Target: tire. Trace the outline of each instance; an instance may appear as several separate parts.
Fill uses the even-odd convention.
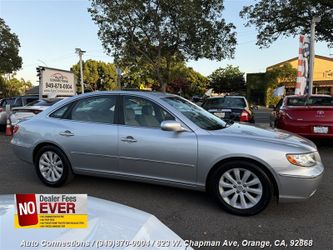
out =
[[[253,163],[239,160],[225,163],[218,168],[212,175],[209,182],[209,191],[217,201],[222,208],[226,211],[233,214],[243,216],[250,216],[258,213],[265,209],[271,200],[273,188],[271,181],[265,172],[257,165]]]
[[[37,152],[34,163],[36,172],[41,181],[48,186],[55,187],[59,187],[69,182],[74,176],[70,163],[68,159],[64,153],[58,148],[52,145],[48,145],[43,147]]]

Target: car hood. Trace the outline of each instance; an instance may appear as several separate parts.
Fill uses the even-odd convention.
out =
[[[22,240],[29,241],[36,241],[40,243],[37,249],[45,249],[41,245],[43,240],[50,241],[69,241],[90,242],[102,240],[116,240],[149,241],[155,241],[175,242],[180,241],[181,245],[177,247],[162,248],[164,249],[184,249],[184,241],[176,234],[161,222],[154,216],[145,212],[116,203],[92,197],[88,197],[88,228],[82,229],[58,229],[50,228],[42,229],[36,228],[24,229],[14,228],[14,214],[15,212],[14,195],[0,195],[0,249],[19,249]],[[81,247],[75,249],[87,249],[87,247]],[[120,247],[119,249],[126,249],[126,247]],[[96,246],[91,248],[96,249]],[[73,249],[75,248],[65,248],[68,249]]]
[[[275,143],[280,143],[285,145],[287,144],[299,147],[299,146],[307,148],[310,151],[316,151],[317,149],[315,144],[311,141],[307,139],[296,134],[291,133],[283,130],[267,128],[266,129],[257,127],[253,125],[248,125],[237,123],[235,123],[224,129],[210,131],[208,132],[214,135],[219,135],[234,136],[238,137],[247,138],[253,141],[263,141]]]

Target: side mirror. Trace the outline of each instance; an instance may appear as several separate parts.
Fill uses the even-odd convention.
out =
[[[184,132],[189,130],[185,129],[187,128],[182,127],[181,123],[178,122],[173,120],[166,120],[161,123],[161,129],[165,131]]]

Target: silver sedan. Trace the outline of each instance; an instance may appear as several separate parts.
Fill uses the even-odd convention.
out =
[[[113,91],[115,92],[97,92],[76,96],[59,102],[50,108],[29,120],[19,123],[14,129],[15,133],[12,142],[14,150],[21,159],[34,164],[37,175],[48,186],[60,186],[71,180],[74,174],[81,174],[125,179],[188,188],[210,192],[223,209],[238,215],[252,215],[262,211],[274,195],[281,201],[291,201],[304,200],[314,194],[321,180],[324,168],[316,147],[312,142],[297,135],[278,130],[266,130],[238,123],[228,124],[201,108],[181,97],[169,94],[146,92]]]

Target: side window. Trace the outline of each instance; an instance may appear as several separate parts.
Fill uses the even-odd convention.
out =
[[[23,98],[17,98],[14,103],[13,106],[19,107],[23,106],[22,99]]]
[[[110,124],[114,123],[114,119],[116,100],[116,96],[99,96],[97,97],[93,97],[80,100],[75,104],[71,112],[70,119],[78,121],[95,122],[106,123],[110,123]]]
[[[25,104],[24,105],[28,104],[34,101],[38,100],[38,98],[26,98],[25,100]]]
[[[148,100],[141,98],[128,96],[124,96],[124,119],[125,125],[143,127],[156,127],[156,128],[160,127],[161,122],[165,120],[175,120],[175,118],[162,108],[156,104]]]
[[[72,104],[68,104],[64,106],[54,112],[50,115],[50,117],[57,118],[61,119],[61,117],[62,119],[64,115],[71,105]]]

